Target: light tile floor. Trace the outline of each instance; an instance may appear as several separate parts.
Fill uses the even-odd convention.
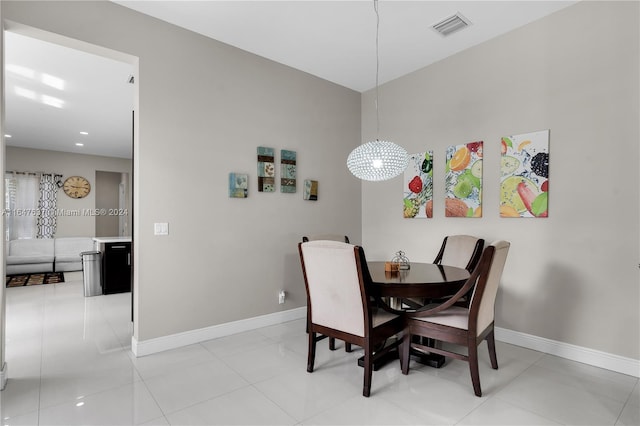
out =
[[[640,395],[638,379],[499,342],[497,346],[499,371],[490,368],[485,344],[480,348],[481,360],[480,373],[484,396],[480,399],[473,395],[467,364],[456,360],[448,361],[444,368],[436,369],[413,363],[409,376],[403,376],[396,361],[374,373],[371,398],[361,397],[363,370],[355,365],[361,351],[346,354],[342,348],[331,353],[325,340],[319,344],[315,373],[306,373],[307,343],[303,319],[139,358],[131,354],[130,293],[84,298],[81,273],[67,273],[65,284],[6,289],[6,354],[9,376],[7,388],[0,393],[0,411],[3,425],[237,425],[245,424],[306,425],[352,424],[373,425],[415,424],[426,425],[640,425]]]

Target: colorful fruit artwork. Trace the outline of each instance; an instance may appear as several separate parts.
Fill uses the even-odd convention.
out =
[[[483,141],[477,141],[461,145],[449,146],[447,150],[446,159],[445,184],[446,195],[445,202],[445,217],[482,217],[481,201],[482,187]]]
[[[506,217],[541,218],[548,217],[549,135],[549,129],[525,134],[501,137],[501,174],[500,197],[500,217]]]
[[[432,218],[433,174],[433,151],[427,151],[420,153],[409,155],[409,163],[404,175],[403,218]]]

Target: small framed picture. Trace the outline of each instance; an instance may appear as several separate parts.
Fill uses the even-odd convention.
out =
[[[303,200],[309,200],[314,201],[318,200],[318,181],[312,180],[304,180]]]
[[[248,198],[248,175],[240,173],[229,173],[229,198]]]

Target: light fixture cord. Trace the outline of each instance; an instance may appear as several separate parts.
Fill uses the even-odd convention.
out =
[[[375,99],[376,119],[376,140],[379,140],[379,131],[380,125],[378,105],[378,101],[379,93],[378,95],[379,77],[379,21],[378,0],[374,0],[374,10],[376,14],[376,83]]]

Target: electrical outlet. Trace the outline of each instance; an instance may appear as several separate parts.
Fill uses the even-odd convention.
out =
[[[278,298],[279,296],[279,304],[284,304],[285,302],[285,298],[286,294],[284,290],[281,290],[279,293]]]

